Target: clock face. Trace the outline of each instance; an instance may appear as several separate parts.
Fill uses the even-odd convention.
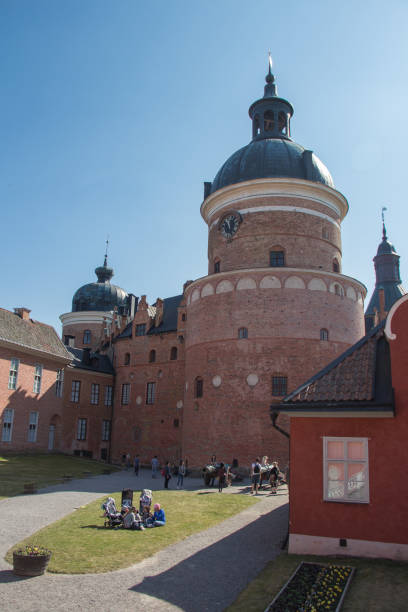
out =
[[[237,231],[240,223],[240,220],[236,214],[230,214],[223,219],[220,226],[220,230],[223,236],[229,239],[232,238]]]

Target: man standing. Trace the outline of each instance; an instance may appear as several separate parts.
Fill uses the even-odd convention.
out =
[[[139,474],[139,468],[140,462],[139,455],[136,455],[134,458],[134,468],[135,476],[138,476]]]
[[[159,462],[156,454],[151,461],[152,471],[152,478],[156,478],[158,473],[159,466]]]
[[[253,494],[257,495],[260,481],[261,466],[259,458],[257,457],[254,463],[252,463],[251,470],[251,482],[252,480],[251,494]]]

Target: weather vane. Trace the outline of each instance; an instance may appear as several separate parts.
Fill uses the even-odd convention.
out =
[[[385,223],[385,219],[384,212],[387,211],[387,207],[382,207],[382,222]]]

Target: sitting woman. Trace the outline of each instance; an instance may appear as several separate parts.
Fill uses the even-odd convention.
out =
[[[166,522],[165,514],[159,503],[154,504],[154,513],[151,522],[146,526],[149,527],[155,527],[164,526]]]
[[[142,519],[139,513],[134,507],[130,507],[124,516],[123,521],[125,529],[144,530],[144,527],[142,523]]]

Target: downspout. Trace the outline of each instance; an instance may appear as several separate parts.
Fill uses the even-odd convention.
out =
[[[111,424],[109,441],[108,450],[108,459],[107,461],[110,465],[111,461],[111,449],[113,429],[114,415],[114,402],[115,394],[116,374],[115,369],[114,369],[112,389],[112,394],[111,417]],[[112,347],[112,353],[113,351],[112,360],[112,365],[114,364],[115,352],[113,345]]]
[[[290,435],[288,432],[277,425],[276,422],[279,416],[279,412],[274,409],[274,405],[270,405],[270,415],[273,427],[279,432],[283,435],[290,440]],[[281,545],[281,549],[283,550],[287,547],[289,538],[289,531],[290,527],[289,520],[288,518],[288,527],[286,536]],[[289,453],[289,463],[288,465],[290,474],[290,451]],[[288,491],[289,489],[289,482],[288,484]]]

